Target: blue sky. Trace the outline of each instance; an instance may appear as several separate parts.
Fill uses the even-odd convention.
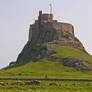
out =
[[[34,19],[37,19],[38,14],[39,10],[41,10],[45,13],[49,13],[49,4],[52,3],[53,7],[54,20],[55,19],[59,20],[58,21],[71,23],[72,24],[74,25],[75,33],[76,37],[80,39],[80,40],[83,44],[87,51],[91,54],[92,54],[92,44],[91,40],[92,30],[91,24],[92,26],[92,10],[91,12],[92,6],[92,0],[0,0],[0,68],[1,68],[9,64],[9,62],[14,61],[16,60],[18,55],[21,51],[26,43],[28,39],[29,27],[30,24],[34,23]]]

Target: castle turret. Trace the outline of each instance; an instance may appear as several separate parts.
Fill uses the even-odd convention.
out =
[[[53,20],[53,14],[42,14],[42,11],[39,11],[38,21],[39,20],[40,20],[42,24],[44,21],[44,23],[48,22],[52,22]]]

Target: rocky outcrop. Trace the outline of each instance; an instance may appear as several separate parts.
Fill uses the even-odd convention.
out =
[[[10,62],[9,66],[12,66],[16,64],[16,63],[17,62],[13,61],[11,62]]]
[[[11,86],[18,85],[44,85],[46,84],[39,82],[41,81],[34,80],[26,82],[27,81],[23,82],[19,80],[16,82],[8,83],[0,82],[0,86],[6,86],[13,85]]]
[[[75,37],[74,32],[74,27],[70,24],[66,23],[58,22],[55,20],[53,20],[53,15],[51,14],[42,14],[41,10],[39,13],[38,20],[36,20],[34,24],[30,25],[29,34],[29,39],[27,43],[22,51],[19,55],[17,59],[17,63],[24,61],[34,60],[42,58],[51,54],[52,52],[53,54],[52,50],[57,46],[71,46],[80,50],[84,52],[86,52],[81,42]]]
[[[87,67],[88,63],[87,65],[88,61],[76,59],[77,58],[64,58],[60,61],[62,61],[63,65],[67,66],[74,67],[81,70],[89,70],[88,65]]]

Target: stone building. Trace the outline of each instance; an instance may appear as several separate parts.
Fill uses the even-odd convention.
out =
[[[57,22],[57,20],[53,20],[53,14],[42,14],[42,11],[39,11],[38,21],[37,19],[34,24],[30,25],[29,36],[29,40],[32,40],[32,38],[35,38],[33,37],[39,35],[39,31],[43,31],[44,35],[45,33],[44,32],[48,33],[47,32],[51,33],[52,37],[51,35],[52,40],[58,40],[56,39],[61,40],[62,40],[62,37],[67,35],[64,34],[67,33],[68,33],[72,35],[73,37],[74,35],[74,29],[72,25],[67,23],[65,23]],[[50,40],[51,41],[49,38],[48,42]],[[56,32],[55,34],[53,33]],[[57,31],[54,31],[55,30]]]

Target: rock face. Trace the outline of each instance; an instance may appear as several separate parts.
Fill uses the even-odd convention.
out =
[[[58,20],[53,20],[53,14],[42,14],[42,11],[39,12],[38,20],[35,20],[35,23],[31,25],[30,24],[29,35],[29,39],[27,43],[22,51],[19,55],[17,59],[17,63],[24,61],[34,60],[39,59],[51,54],[52,53],[54,53],[50,51],[57,46],[71,46],[80,50],[86,52],[81,42],[75,37],[74,32],[74,28],[71,24],[59,22],[56,21]]]
[[[86,64],[88,61],[85,61],[74,58],[64,58],[61,60],[64,65],[67,66],[74,67],[81,70],[89,70]]]

